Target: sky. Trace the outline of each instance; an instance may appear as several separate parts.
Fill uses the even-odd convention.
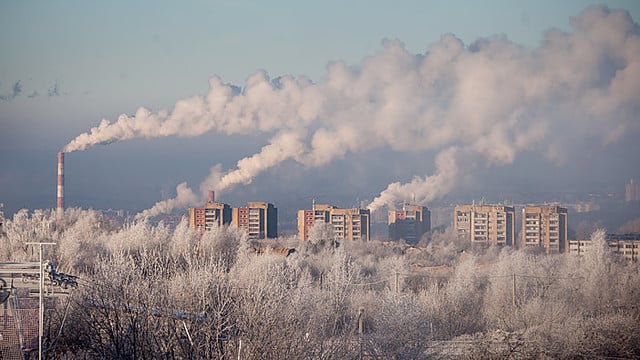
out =
[[[0,2],[0,202],[8,215],[22,208],[53,208],[56,200],[56,153],[65,147],[66,206],[100,209],[113,208],[148,214],[175,211],[200,203],[207,188],[216,189],[219,199],[237,207],[248,201],[270,201],[282,209],[318,201],[344,206],[392,207],[406,200],[428,205],[458,199],[512,200],[522,194],[534,194],[546,202],[573,192],[622,191],[629,178],[640,179],[639,110],[640,84],[640,1],[575,1],[334,1],[312,2],[288,1],[130,1]]]

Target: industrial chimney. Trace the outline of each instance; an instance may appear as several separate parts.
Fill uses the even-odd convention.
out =
[[[208,193],[208,203],[214,203],[215,201],[215,191],[211,190],[209,190]]]
[[[63,218],[64,212],[64,152],[59,152],[57,156],[58,171],[57,190],[57,217],[59,220]]]

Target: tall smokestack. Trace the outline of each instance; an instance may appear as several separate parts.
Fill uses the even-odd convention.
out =
[[[215,191],[211,190],[209,190],[208,193],[208,203],[214,203],[215,201]]]
[[[62,219],[64,212],[64,152],[59,152],[57,156],[58,171],[57,192],[57,215],[58,219]]]

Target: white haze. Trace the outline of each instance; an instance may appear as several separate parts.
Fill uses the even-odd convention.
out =
[[[596,5],[571,20],[572,32],[548,31],[539,47],[530,51],[504,38],[481,39],[467,47],[453,35],[447,34],[421,54],[410,54],[400,41],[383,41],[384,49],[353,67],[339,61],[328,65],[326,77],[320,82],[286,76],[271,80],[263,71],[250,76],[242,90],[215,77],[211,79],[209,94],[179,100],[172,111],[152,112],[141,107],[134,116],[122,115],[113,123],[103,119],[100,125],[77,137],[64,148],[65,152],[84,150],[93,146],[138,138],[173,136],[193,137],[212,131],[227,134],[267,133],[272,139],[258,153],[238,161],[236,168],[223,173],[220,167],[213,168],[210,176],[203,181],[198,196],[184,184],[179,184],[177,198],[161,202],[142,214],[153,215],[178,207],[196,204],[208,188],[224,192],[239,184],[248,184],[260,173],[287,160],[293,160],[310,167],[322,166],[349,154],[384,147],[397,151],[438,151],[435,174],[416,174],[410,183],[393,182],[368,206],[372,210],[410,200],[424,203],[445,195],[454,188],[459,177],[467,175],[472,166],[461,166],[460,161],[472,158],[482,166],[495,166],[513,163],[522,151],[537,153],[560,164],[569,160],[575,151],[576,139],[588,139],[600,147],[638,131],[640,103],[640,31],[627,12]]]

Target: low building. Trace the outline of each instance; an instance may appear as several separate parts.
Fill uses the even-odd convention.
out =
[[[638,262],[640,259],[640,233],[630,233],[628,234],[607,234],[605,238],[608,246],[612,253],[617,254],[622,258],[630,262]],[[579,240],[570,240],[568,243],[569,253],[573,255],[583,256],[591,250],[592,246],[592,240],[588,239],[583,239]]]
[[[404,205],[401,210],[388,210],[388,222],[389,240],[396,241],[403,240],[410,244],[417,244],[421,239],[423,235],[431,230],[430,212],[427,207],[416,205]]]

